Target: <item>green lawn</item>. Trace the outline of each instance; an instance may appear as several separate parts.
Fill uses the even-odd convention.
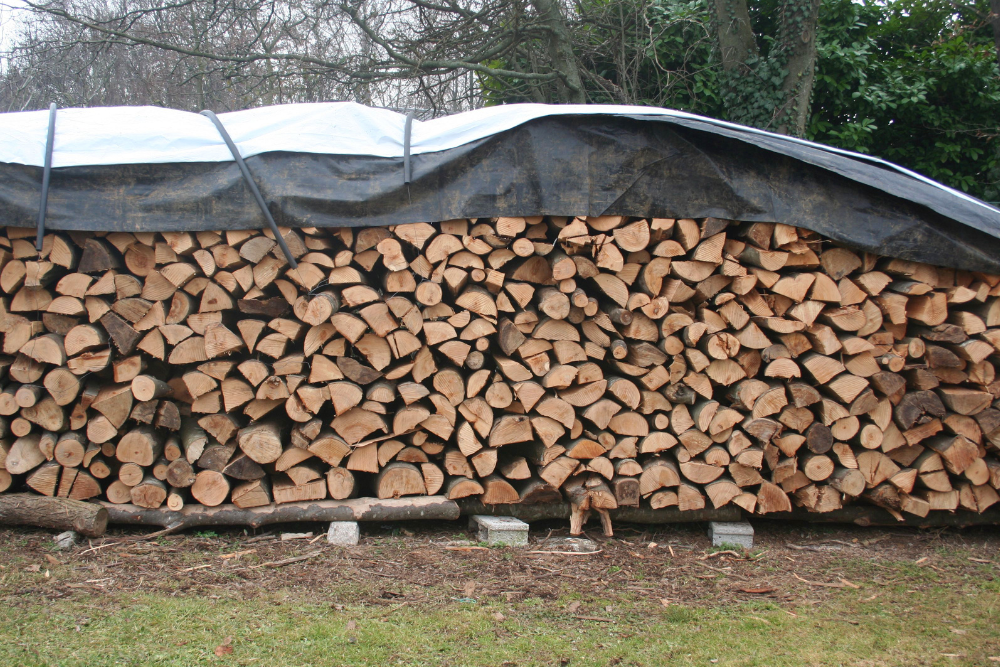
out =
[[[101,553],[102,561],[74,560],[31,568],[38,554],[15,554],[0,573],[0,665],[276,665],[468,665],[472,666],[585,665],[789,665],[986,665],[1000,663],[1000,587],[996,562],[960,545],[937,546],[920,566],[911,552],[876,558],[846,554],[811,555],[805,563],[801,553],[772,547],[757,561],[704,560],[704,550],[651,562],[631,544],[611,548],[608,562],[595,557],[528,557],[509,551],[442,553],[440,560],[422,569],[406,563],[407,554],[430,552],[401,540],[378,540],[350,562],[330,548],[321,557],[270,571],[266,581],[247,580],[244,574],[196,570],[167,576],[161,566],[165,557],[145,556],[150,579],[102,592],[84,582],[114,574],[127,557]],[[530,584],[515,595],[505,594],[502,573],[523,563],[538,571],[561,573],[536,597]],[[343,563],[367,560],[364,573],[377,562],[404,564],[403,574],[416,582],[369,576],[353,585]],[[172,573],[241,547],[237,543],[194,550],[184,549],[167,556]],[[775,588],[762,594],[744,592],[763,583]],[[469,588],[481,571],[483,584]],[[819,580],[843,587],[816,586]],[[260,562],[256,553],[243,564]],[[714,563],[715,572],[697,563]],[[67,589],[68,580],[83,582]]]
[[[816,610],[798,610],[794,616],[768,603],[746,603],[720,609],[657,605],[618,599],[608,612],[600,603],[588,615],[610,619],[611,623],[573,618],[562,604],[547,604],[535,599],[512,605],[496,600],[475,602],[444,601],[430,609],[397,604],[387,608],[353,604],[340,610],[295,596],[268,595],[249,602],[229,599],[179,598],[160,595],[120,595],[105,599],[28,606],[6,610],[0,637],[0,664],[9,665],[271,665],[602,665],[987,665],[986,643],[997,647],[997,586],[990,585],[973,595],[958,597],[934,588],[922,595],[892,595],[867,603],[858,591],[840,593]],[[231,636],[232,653],[214,651]],[[954,610],[963,620],[946,620]]]

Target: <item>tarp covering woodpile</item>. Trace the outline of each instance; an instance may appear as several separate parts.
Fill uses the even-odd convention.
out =
[[[680,112],[645,107],[516,105],[497,107],[411,124],[412,183],[402,181],[406,116],[349,102],[262,108],[218,115],[250,167],[278,223],[295,227],[381,226],[462,218],[535,215],[638,215],[675,218],[718,218],[799,225],[863,250],[956,268],[1000,272],[1000,211],[977,200],[878,159]],[[56,123],[52,184],[46,225],[55,230],[202,231],[264,227],[263,220],[215,126],[200,114],[155,108],[60,109]],[[0,215],[9,225],[34,226],[49,113],[39,110],[0,116]]]
[[[585,512],[627,507],[698,509],[734,505],[759,515],[799,507],[822,513],[853,503],[872,503],[899,515],[923,517],[936,510],[982,512],[998,501],[1000,424],[994,363],[1000,344],[1000,210],[877,159],[678,112],[632,107],[503,106],[420,123],[388,111],[341,103],[259,109],[219,115],[281,231],[277,240],[216,126],[205,116],[153,108],[75,109],[58,111],[42,251],[34,245],[49,112],[0,115],[0,330],[4,335],[0,488],[149,508],[231,504],[241,508],[354,496],[480,498],[484,504],[571,502],[576,530]]]

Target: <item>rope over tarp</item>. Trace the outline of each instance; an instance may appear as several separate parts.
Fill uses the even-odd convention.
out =
[[[205,110],[200,113],[209,118],[218,130],[230,151],[240,170],[245,181],[252,192],[256,201],[262,212],[277,242],[284,254],[291,268],[297,268],[297,263],[281,234],[274,219],[238,149],[225,128],[213,111]]]
[[[411,149],[412,123],[414,118],[415,112],[412,111],[407,114],[404,129],[404,151],[403,155],[404,165],[404,184],[409,185],[412,180],[411,159],[410,161]]]
[[[42,251],[45,228],[45,218],[46,214],[51,173],[54,142],[57,105],[53,101],[49,109],[49,119],[44,160],[42,183],[36,230],[36,248],[39,253]]]

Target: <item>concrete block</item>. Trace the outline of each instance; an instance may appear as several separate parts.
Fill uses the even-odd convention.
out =
[[[81,538],[80,534],[74,531],[67,531],[54,537],[56,548],[61,550],[71,548],[77,544]]]
[[[470,516],[470,529],[478,530],[478,541],[493,545],[528,546],[528,524],[518,519],[511,517],[499,517],[480,515]]]
[[[564,537],[560,538],[550,538],[538,544],[537,549],[547,551],[557,551],[579,553],[590,553],[598,550],[598,546],[595,541],[585,538]]]
[[[329,544],[340,546],[354,546],[359,543],[360,533],[358,522],[350,521],[338,521],[330,523],[327,538]]]
[[[747,522],[710,522],[708,533],[713,545],[717,547],[726,544],[737,545],[749,550],[753,547],[753,542],[754,532],[752,526]]]

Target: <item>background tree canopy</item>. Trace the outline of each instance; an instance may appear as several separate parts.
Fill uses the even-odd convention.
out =
[[[1000,77],[988,2],[965,6],[942,0],[895,0],[889,1],[825,0],[818,14],[815,78],[803,135],[808,139],[888,159],[988,201],[1000,201]],[[773,71],[760,66],[742,87],[732,85],[721,65],[712,26],[711,0],[656,0],[648,6],[649,38],[635,46],[647,49],[648,62],[635,100],[780,131],[768,118],[774,105],[754,82]],[[753,4],[749,16],[762,58],[766,60],[777,39],[780,1],[766,0]],[[591,65],[609,79],[616,76],[610,60]],[[617,102],[596,86],[589,91],[593,101]]]
[[[195,110],[225,110],[279,103],[344,99],[398,108],[419,108],[438,115],[485,105],[519,102],[622,103],[671,107],[798,136],[889,159],[989,201],[1000,201],[1000,0],[664,0],[30,0],[0,59],[0,109],[44,108],[53,99],[62,106],[153,104]]]

